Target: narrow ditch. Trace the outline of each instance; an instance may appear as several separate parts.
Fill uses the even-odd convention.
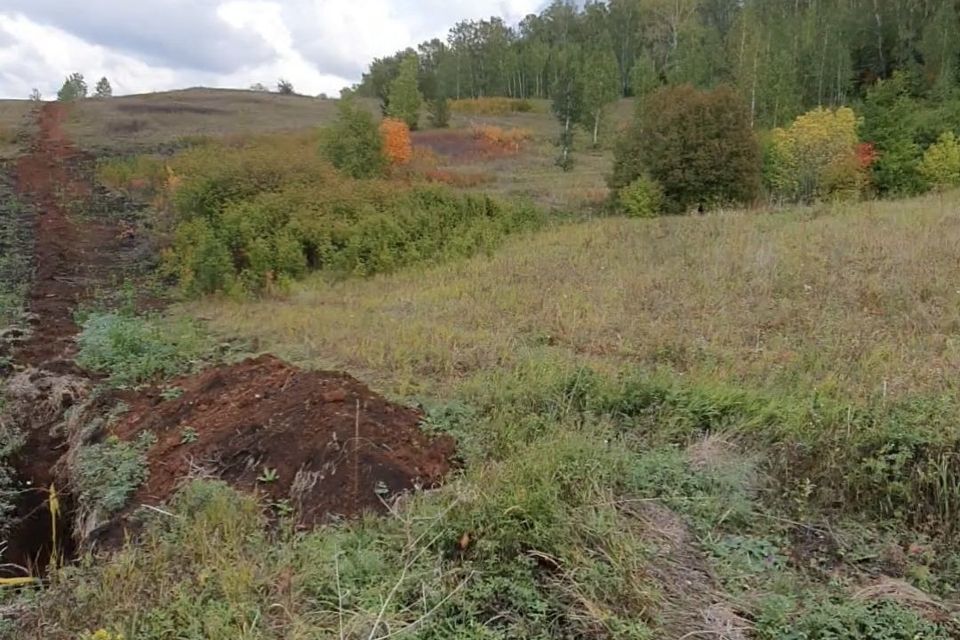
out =
[[[23,249],[29,260],[29,288],[22,292],[27,312],[19,326],[9,333],[4,357],[5,399],[3,410],[4,430],[20,436],[21,445],[9,459],[15,476],[13,487],[15,507],[1,560],[6,574],[43,576],[52,560],[70,559],[76,550],[73,534],[73,501],[67,490],[65,456],[68,451],[68,435],[62,425],[69,410],[83,401],[96,382],[74,362],[78,329],[74,317],[79,303],[88,297],[96,283],[110,284],[129,262],[131,249],[118,232],[118,221],[108,215],[88,215],[106,207],[98,205],[91,172],[92,160],[71,145],[62,127],[67,110],[62,104],[46,103],[36,111],[36,135],[26,141],[24,151],[8,171],[7,185],[11,185],[17,200],[28,208],[29,220],[23,225],[31,241]]]

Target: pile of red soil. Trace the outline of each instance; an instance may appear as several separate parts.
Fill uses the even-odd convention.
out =
[[[275,502],[286,501],[299,512],[302,524],[310,526],[341,516],[351,516],[366,511],[382,511],[391,496],[405,490],[435,486],[448,470],[455,445],[449,437],[430,438],[418,429],[423,416],[416,410],[391,403],[344,373],[303,371],[268,355],[175,381],[171,385],[183,391],[179,397],[165,401],[158,393],[138,400],[113,431],[128,440],[147,429],[159,439],[148,454],[150,476],[133,503],[155,504],[169,498],[183,478],[192,475],[216,476],[243,490],[259,490]]]

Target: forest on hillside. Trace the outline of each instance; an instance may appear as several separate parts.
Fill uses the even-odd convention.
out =
[[[529,15],[514,27],[500,18],[456,23],[445,40],[435,39],[373,62],[355,90],[361,95],[388,100],[389,86],[404,58],[414,52],[419,58],[419,87],[426,99],[501,96],[520,98],[552,98],[577,76],[621,97],[642,96],[663,85],[691,83],[701,89],[723,84],[733,84],[748,102],[752,118],[759,127],[780,126],[813,106],[840,106],[861,100],[875,83],[900,71],[909,75],[912,95],[946,97],[957,89],[960,42],[960,4],[954,0],[612,0],[578,5],[556,0],[538,15]]]

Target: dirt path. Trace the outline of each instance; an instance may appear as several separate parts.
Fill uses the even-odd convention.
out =
[[[16,363],[54,371],[73,372],[74,338],[78,329],[72,317],[78,303],[96,281],[104,277],[117,262],[117,253],[121,251],[115,225],[93,220],[78,222],[71,209],[79,211],[92,195],[91,185],[81,176],[78,168],[84,157],[68,140],[62,127],[66,112],[64,106],[56,103],[47,103],[40,109],[38,119],[39,133],[28,153],[19,158],[16,168],[16,188],[20,197],[32,203],[36,209],[34,262],[37,271],[28,298],[28,309],[36,320],[30,337],[16,352]]]
[[[48,102],[38,110],[38,132],[27,152],[18,159],[14,171],[14,183],[18,197],[31,204],[36,214],[33,231],[34,243],[32,259],[34,274],[27,300],[31,329],[24,341],[13,351],[13,360],[18,369],[35,372],[34,378],[56,380],[56,376],[85,376],[74,363],[77,328],[74,317],[77,306],[97,282],[105,282],[111,272],[121,261],[122,246],[113,224],[81,215],[93,196],[93,188],[81,169],[90,160],[69,142],[62,127],[66,112],[64,105]],[[31,418],[25,444],[13,465],[26,487],[16,516],[23,519],[11,533],[4,559],[22,566],[42,568],[52,552],[52,523],[47,507],[48,489],[54,481],[56,464],[62,455],[64,444],[62,436],[50,433],[59,416],[53,412],[48,418],[38,411]],[[69,526],[63,517],[57,533],[64,553],[69,553]],[[39,382],[38,389],[52,395],[58,391]],[[36,406],[51,402],[49,398],[36,398]],[[65,397],[57,400],[67,405],[71,398]]]

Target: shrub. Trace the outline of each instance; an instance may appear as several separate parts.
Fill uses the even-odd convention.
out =
[[[136,191],[153,193],[161,190],[167,182],[169,176],[164,161],[156,157],[144,155],[122,158],[100,159],[97,164],[96,175],[100,183],[114,190],[130,192]]]
[[[479,140],[495,148],[513,153],[518,153],[523,143],[529,141],[533,136],[532,132],[526,129],[518,128],[512,128],[506,129],[498,126],[490,125],[474,125],[471,130],[472,135],[474,139]]]
[[[866,183],[866,176],[862,166],[870,156],[858,155],[857,120],[852,109],[844,107],[834,110],[818,108],[800,116],[788,127],[775,129],[768,149],[765,165],[765,177],[771,193],[783,199],[805,202],[834,197],[848,197],[857,195]]]
[[[643,174],[647,174],[662,186],[664,193],[664,207],[668,212],[679,213],[699,204],[711,205],[751,201],[756,197],[760,183],[760,151],[750,124],[749,110],[732,88],[722,87],[709,91],[700,91],[688,85],[660,89],[645,100],[632,128],[623,136],[615,151],[615,164],[610,186],[616,190],[626,187]]]
[[[381,135],[372,115],[361,107],[348,100],[342,100],[339,106],[339,114],[336,123],[324,132],[322,146],[324,153],[333,165],[345,173],[355,178],[370,178],[383,174],[386,163]]]
[[[412,159],[413,151],[409,128],[403,120],[392,118],[385,118],[380,124],[380,132],[383,139],[384,152],[390,163],[394,166],[407,164]]]
[[[431,126],[435,128],[448,128],[450,120],[450,102],[447,98],[441,97],[428,102],[428,115]]]
[[[294,95],[294,88],[292,83],[288,80],[281,78],[277,84],[277,93],[284,95]]]
[[[356,180],[339,174],[298,142],[274,138],[257,141],[240,148],[206,147],[185,152],[170,162],[182,180],[172,197],[178,220],[172,247],[163,255],[166,272],[177,278],[184,292],[194,295],[216,291],[264,291],[302,276],[309,269],[321,269],[340,274],[368,274],[387,271],[412,263],[438,260],[490,250],[508,234],[540,226],[542,215],[530,207],[502,204],[481,196],[457,194],[441,187],[407,186],[380,180]]]
[[[945,132],[940,137],[937,142],[929,147],[925,153],[921,167],[921,173],[930,184],[940,189],[960,186],[960,143],[952,132]]]
[[[620,189],[618,196],[619,203],[624,212],[630,217],[649,218],[658,216],[663,200],[663,192],[660,186],[653,180],[646,176],[640,176],[630,184]]]

